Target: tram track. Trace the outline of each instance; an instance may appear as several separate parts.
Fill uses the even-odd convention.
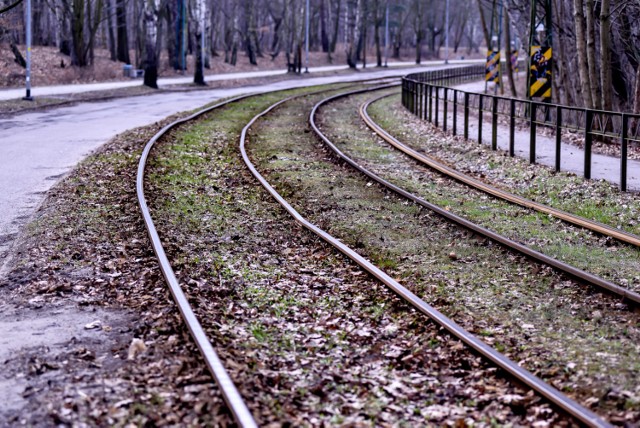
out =
[[[347,156],[344,155],[327,137],[322,134],[314,123],[314,114],[322,103],[337,99],[343,96],[354,95],[354,91],[349,94],[340,94],[329,98],[320,103],[314,107],[314,113],[311,114],[310,121],[312,125],[327,146],[331,147],[331,150],[338,155],[341,159],[357,169],[360,172],[365,174],[369,178],[379,182],[381,181],[373,174],[369,171],[367,171]],[[416,199],[410,197],[412,195],[407,195],[408,192],[403,191],[397,187],[392,186],[392,190],[398,193],[403,196],[408,196],[414,200]],[[344,110],[344,106],[333,106],[328,110],[332,111],[336,111],[337,108],[340,112]],[[348,135],[347,140],[351,138],[356,138],[353,134],[347,131]],[[442,214],[445,214],[445,218],[449,214],[448,210],[441,210]],[[381,154],[380,156],[385,159],[385,162],[392,162],[391,160],[386,158]],[[331,122],[328,122],[328,126],[331,127]],[[345,138],[343,133],[340,138]],[[348,144],[343,141],[343,144]],[[382,182],[386,185],[386,183]]]
[[[271,105],[269,108],[253,118],[242,131],[241,144],[241,148],[242,156],[247,165],[251,171],[260,181],[265,179],[260,180],[259,175],[260,173],[253,167],[244,147],[244,142],[246,138],[248,129],[260,119],[271,112],[276,109],[283,104],[292,100],[288,98],[287,99],[281,100],[275,104]],[[591,426],[607,426],[606,422],[601,420],[592,412],[583,408],[579,408],[582,406],[577,406],[579,410],[576,411],[575,409],[571,410],[573,406],[570,399],[568,404],[564,399],[560,399],[560,401],[554,403],[564,410],[570,412],[575,411],[578,413],[578,417],[574,414],[573,416],[578,418],[581,422]],[[409,296],[413,294],[414,298],[416,295],[405,289],[396,282],[379,269],[372,265],[371,266],[370,266],[372,270],[365,268],[368,271],[373,274],[376,278],[384,280],[390,279],[394,287],[391,287],[395,292],[401,295],[405,295]],[[343,253],[348,254],[344,251],[348,252],[349,248],[346,245],[342,244],[338,241],[334,242],[330,242],[330,239],[335,239],[329,235],[323,236],[322,231],[318,229],[317,232],[320,232],[320,236],[332,245],[338,245],[338,247]],[[287,203],[282,197],[278,198],[279,196],[273,187],[269,191],[269,185],[265,180],[263,184],[276,200],[280,203],[286,208]],[[224,103],[221,103],[214,106],[208,111],[212,111],[214,109],[222,107],[231,103],[239,101],[248,97],[239,97],[236,99],[230,100]],[[428,309],[433,309],[421,299],[417,299],[419,300],[414,304],[423,312]],[[139,183],[138,185],[139,191],[142,190],[142,195],[141,210],[143,202],[144,202],[146,208],[146,203],[144,200],[143,187],[142,180],[140,177],[144,175],[144,167],[141,173],[139,169]],[[490,348],[483,351],[477,351],[486,356],[483,352],[491,353],[492,349],[482,342],[477,339],[474,339],[480,342],[479,345],[481,347]],[[359,259],[356,252],[356,256],[355,262],[364,267],[361,263],[367,265],[368,262],[361,257]],[[306,220],[299,215],[296,217],[296,221],[301,224],[305,225],[305,227],[309,227],[304,223]],[[162,135],[168,131],[177,124],[172,124],[160,132],[159,135]],[[159,250],[156,248],[156,254],[159,251],[163,254],[166,260],[166,254],[162,251],[161,244],[158,239]],[[251,423],[256,423],[251,419],[245,419],[245,423],[250,425],[244,425],[244,423],[240,424],[246,426],[252,426]],[[145,160],[148,155],[151,148],[149,145],[148,149],[145,147]],[[198,115],[195,115],[180,122],[184,123],[188,120],[193,120]],[[152,140],[153,142],[150,141],[151,145],[160,138],[157,134]],[[540,385],[541,388],[549,388],[549,386],[540,380],[544,385]],[[163,274],[170,279],[171,275],[166,273],[163,268]],[[552,394],[548,391],[542,396],[549,398],[548,394]],[[439,319],[443,322],[448,325],[446,322],[446,316],[445,319]],[[514,364],[514,370],[518,370],[517,364]],[[153,223],[151,219],[149,213],[149,220],[153,227]],[[146,222],[149,229],[149,223],[147,223],[147,219],[145,216],[145,224]],[[396,283],[400,288],[394,288]],[[447,328],[453,328],[455,330],[454,326],[450,326]],[[307,96],[311,94],[299,95],[302,96]],[[179,291],[173,296],[179,295]],[[523,374],[523,375],[526,380],[527,376]],[[154,249],[156,244],[154,239]],[[473,338],[471,338],[470,341],[473,342]],[[529,373],[521,369],[520,370],[524,372]],[[228,398],[227,400],[228,404],[230,401]],[[175,299],[179,300],[179,296]],[[202,347],[206,348],[206,344]],[[176,280],[176,285],[179,287]],[[290,205],[289,208],[293,209]],[[239,419],[238,415],[235,416]],[[151,234],[151,231],[148,232]],[[531,380],[528,382],[532,382]],[[234,410],[234,414],[236,413]]]
[[[436,213],[446,219],[454,223],[534,260],[549,266],[580,281],[619,296],[637,305],[640,301],[640,293],[568,264],[491,230],[452,212],[449,210],[428,201],[387,180],[365,168],[339,150],[319,129],[315,121],[315,114],[319,107],[345,97],[364,93],[364,90],[345,94],[339,94],[325,100],[316,107],[310,117],[311,125],[318,136],[341,158],[359,171],[375,181],[402,196]],[[418,155],[418,160],[422,163],[425,157],[395,141],[392,147],[403,148],[402,153],[411,153],[411,157]],[[372,128],[373,122],[370,118],[366,122],[370,128],[382,132],[381,128]],[[362,107],[371,103],[370,102],[362,104],[359,112],[362,116],[366,114]],[[509,199],[495,196],[508,202],[514,202]],[[590,223],[585,218],[585,222]]]
[[[410,291],[365,258],[338,239],[308,220],[295,209],[267,180],[257,169],[246,152],[246,143],[248,130],[259,120],[270,114],[279,107],[296,97],[284,99],[274,104],[256,116],[243,128],[240,146],[243,158],[251,172],[261,184],[284,209],[300,224],[320,237],[395,292],[416,309],[443,327],[453,336],[461,340],[470,348],[481,355],[492,363],[506,371],[510,376],[527,386],[582,423],[589,426],[609,426],[607,422],[601,419],[595,414],[574,401],[490,347]],[[334,98],[330,97],[315,105],[310,115],[311,128],[327,143],[331,144],[318,129],[313,120],[314,115],[320,105],[325,101]],[[342,159],[353,166],[352,161],[338,150],[334,150]],[[363,92],[368,90],[350,92],[349,94]],[[335,97],[346,96],[340,94]]]
[[[527,199],[490,185],[458,171],[438,161],[415,150],[394,137],[375,122],[367,112],[370,105],[392,94],[386,94],[367,101],[360,106],[359,115],[367,126],[381,138],[394,147],[416,160],[440,173],[494,197],[543,213],[551,215],[566,222],[592,231],[604,236],[607,236],[636,247],[640,247],[640,237],[634,234],[623,231],[604,224]]]
[[[204,115],[238,102],[269,93],[263,93],[242,95],[213,105],[184,118],[175,121],[167,125],[159,131],[148,141],[143,150],[138,166],[136,182],[136,191],[139,207],[154,251],[158,260],[162,273],[184,321],[218,387],[236,422],[242,427],[253,427],[257,425],[252,415],[231,379],[203,328],[188,300],[172,267],[151,214],[144,192],[145,172],[151,151],[158,141],[174,129],[194,121]],[[372,79],[364,79],[350,85],[366,84],[372,81],[388,81],[394,77]],[[277,90],[271,92],[281,92]]]

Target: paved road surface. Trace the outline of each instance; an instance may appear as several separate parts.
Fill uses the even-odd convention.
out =
[[[36,86],[31,90],[34,97],[55,95],[71,93],[78,93],[139,86],[143,83],[139,78],[133,80],[86,84],[40,87]],[[205,76],[205,81],[209,82],[233,79],[246,79],[271,76],[283,75],[287,74],[286,70],[268,70],[262,71],[235,73],[229,73]],[[158,79],[158,85],[162,87],[167,85],[188,84],[193,82],[193,76],[162,78]],[[5,100],[21,98],[25,95],[25,88],[10,89],[0,90],[0,100]],[[325,66],[323,67],[315,67],[309,68],[310,73],[333,71],[347,70],[348,66]],[[414,63],[402,62],[393,62],[388,64],[391,67],[410,67],[415,65]],[[478,63],[478,60],[453,60],[449,62],[454,65]],[[442,61],[427,61],[422,63],[425,66],[433,66],[442,65]],[[375,67],[371,67],[367,70],[375,70]]]
[[[170,93],[118,99],[102,102],[86,103],[47,111],[24,114],[0,121],[0,270],[6,259],[10,246],[21,229],[44,198],[45,193],[66,173],[93,150],[123,131],[155,122],[177,112],[193,109],[219,98],[245,93],[343,81],[350,81],[375,76],[397,75],[400,70],[387,70],[368,73],[358,73],[350,75],[312,78],[304,80],[298,79],[259,86],[241,88]],[[417,70],[402,69],[402,74]]]

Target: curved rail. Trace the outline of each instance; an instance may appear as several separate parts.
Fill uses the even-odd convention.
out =
[[[301,225],[312,232],[337,249],[391,289],[418,310],[436,322],[475,351],[547,399],[558,407],[586,425],[594,427],[610,427],[608,423],[592,412],[558,391],[469,333],[452,320],[427,303],[349,247],[305,218],[292,207],[267,181],[258,171],[247,155],[246,148],[246,142],[247,132],[256,121],[281,105],[297,97],[286,98],[272,105],[257,115],[243,128],[240,139],[240,150],[245,163],[253,175],[281,206]],[[320,105],[339,96],[328,98],[315,105],[310,116],[310,122],[313,129],[325,142],[345,160],[353,165],[353,161],[345,156],[320,132],[313,119],[316,112]],[[338,96],[362,92],[372,89],[353,91]]]
[[[282,91],[280,88],[276,90],[238,96],[201,110],[189,116],[175,121],[167,125],[155,134],[146,144],[143,151],[138,165],[136,181],[136,190],[138,202],[145,225],[164,278],[187,326],[209,369],[216,382],[219,386],[223,397],[238,424],[243,427],[251,428],[258,426],[229,376],[192,309],[178,281],[167,257],[147,204],[144,192],[144,174],[148,157],[152,148],[159,139],[172,129],[199,117],[216,109],[247,98]],[[357,80],[345,84],[361,84],[373,81],[396,79],[400,76],[388,76],[384,77]]]
[[[190,121],[215,109],[255,95],[250,94],[233,98],[197,112],[185,118],[179,119],[164,127],[148,141],[141,156],[137,171],[136,188],[138,202],[148,234],[161,269],[172,295],[191,334],[216,382],[219,386],[224,399],[238,424],[243,427],[250,428],[257,427],[257,424],[219,358],[192,309],[178,281],[167,257],[147,205],[144,193],[144,175],[147,159],[152,148],[157,141],[169,131],[179,125]]]
[[[391,183],[368,170],[362,167],[342,152],[317,128],[314,118],[315,114],[315,109],[310,119],[312,126],[316,132],[335,153],[352,166],[372,179],[402,196],[409,199],[447,219],[463,227],[520,253],[530,258],[550,266],[573,277],[596,287],[618,295],[636,304],[640,304],[640,294],[553,258],[474,223],[462,217],[458,216],[411,193]],[[323,100],[321,104],[327,103],[336,99],[368,91],[369,90],[358,90],[336,95]]]
[[[484,183],[439,162],[409,147],[392,136],[372,119],[367,112],[368,107],[373,103],[394,94],[386,94],[361,104],[359,111],[360,115],[369,128],[390,144],[411,157],[439,172],[469,186],[493,196],[542,213],[549,214],[566,222],[618,240],[640,248],[640,237],[636,235],[616,229],[610,226],[569,213],[513,194]]]

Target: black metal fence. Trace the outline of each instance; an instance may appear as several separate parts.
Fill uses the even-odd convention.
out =
[[[592,153],[594,140],[613,142],[620,141],[620,189],[626,192],[627,186],[628,142],[640,143],[640,115],[624,113],[580,108],[464,91],[455,89],[448,86],[483,78],[485,73],[484,66],[470,66],[411,74],[402,79],[402,105],[422,119],[431,122],[447,131],[450,121],[452,135],[458,135],[461,127],[464,138],[468,140],[470,120],[477,120],[478,128],[477,141],[482,142],[483,123],[489,120],[491,124],[491,148],[497,150],[498,124],[500,119],[506,122],[509,128],[509,156],[515,156],[515,130],[517,125],[527,127],[529,131],[529,159],[531,163],[536,163],[536,143],[539,126],[555,133],[555,170],[560,172],[562,130],[568,130],[582,135],[584,142],[584,178],[591,178]],[[463,112],[463,123],[459,125],[458,112]],[[476,117],[470,118],[471,110]],[[453,120],[449,120],[449,112]]]

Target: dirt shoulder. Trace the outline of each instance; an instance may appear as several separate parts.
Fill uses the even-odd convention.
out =
[[[37,426],[81,424],[104,426],[129,422],[140,424],[199,424],[201,420],[212,422],[224,411],[219,398],[211,397],[210,378],[185,330],[159,273],[135,200],[135,172],[140,151],[148,139],[171,118],[159,123],[127,132],[117,137],[79,165],[75,171],[53,188],[15,249],[12,268],[0,284],[3,306],[0,320],[1,336],[11,353],[2,356],[3,371],[0,379],[4,401],[0,401],[0,426],[23,424]],[[194,411],[198,396],[209,397]],[[30,331],[14,335],[26,322]],[[19,341],[9,346],[10,334]]]

